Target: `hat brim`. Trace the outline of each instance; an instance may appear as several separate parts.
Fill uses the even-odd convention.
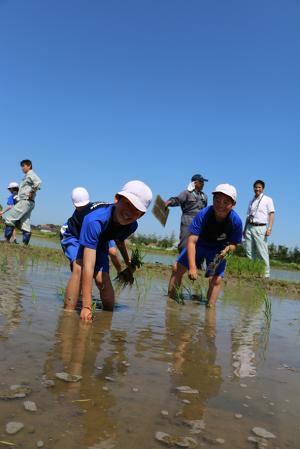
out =
[[[215,190],[211,193],[215,194],[213,193],[222,193],[229,197],[235,202],[236,202],[236,198],[235,198],[230,194],[224,190],[222,189],[217,189],[219,190]]]
[[[203,178],[200,178],[192,180],[192,182],[202,181],[203,182],[208,182],[208,179]]]
[[[147,209],[146,208],[142,203],[137,196],[131,193],[125,191],[121,191],[117,194],[126,198],[127,198],[134,207],[141,212],[145,213]]]
[[[87,205],[87,203],[88,205],[90,201],[84,201],[82,202],[75,202],[73,203],[75,207],[82,207]]]

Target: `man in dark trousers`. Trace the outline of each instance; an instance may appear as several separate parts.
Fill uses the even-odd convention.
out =
[[[180,206],[182,210],[179,241],[178,248],[180,253],[185,247],[187,238],[189,234],[188,228],[196,214],[203,208],[207,206],[207,196],[202,190],[205,182],[209,181],[199,174],[196,174],[191,178],[191,182],[186,189],[177,196],[169,198],[164,204],[168,207],[173,207]]]

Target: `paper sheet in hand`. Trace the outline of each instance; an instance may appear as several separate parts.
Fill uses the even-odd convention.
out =
[[[154,205],[152,209],[152,212],[153,214],[162,225],[165,226],[166,224],[169,213],[169,209],[165,206],[165,202],[163,200],[160,196],[158,194],[155,200]]]

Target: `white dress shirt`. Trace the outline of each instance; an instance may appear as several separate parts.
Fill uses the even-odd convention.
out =
[[[268,224],[269,220],[269,214],[275,211],[274,204],[272,198],[267,196],[262,193],[258,197],[254,197],[250,202],[248,207],[247,216],[253,216],[253,223]]]

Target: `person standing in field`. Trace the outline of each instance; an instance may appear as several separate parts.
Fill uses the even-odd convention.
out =
[[[0,211],[0,216],[2,216],[12,208],[17,202],[17,197],[19,189],[19,184],[16,182],[10,182],[8,186],[8,191],[9,189],[10,194],[7,199],[7,206],[4,210]],[[16,231],[15,228],[12,235],[13,241],[16,245],[17,242],[16,237]]]
[[[233,209],[236,203],[237,197],[237,193],[235,187],[229,184],[219,184],[213,192],[213,205],[200,210],[194,218],[189,228],[189,235],[186,246],[180,254],[173,268],[172,274],[170,279],[168,291],[170,298],[176,299],[176,295],[181,285],[183,275],[188,271],[189,280],[196,280],[198,276],[197,270],[201,265],[202,259],[205,258],[207,268],[205,276],[209,278],[209,286],[207,292],[207,307],[215,306],[221,287],[221,282],[225,272],[226,264],[226,255],[234,251],[242,239],[243,228],[241,219]]]
[[[275,210],[272,198],[264,194],[265,184],[263,180],[258,180],[253,183],[254,196],[249,203],[243,235],[245,240],[245,247],[247,258],[254,260],[259,259],[264,261],[265,265],[265,278],[270,278],[270,266],[267,239],[271,234],[274,221],[274,216]]]
[[[191,179],[191,181],[186,190],[182,191],[178,196],[170,197],[165,203],[166,207],[172,207],[181,206],[182,211],[178,249],[180,253],[185,247],[186,243],[189,233],[188,228],[196,214],[203,208],[207,206],[207,196],[202,190],[205,182],[209,181],[199,174],[195,174]]]
[[[28,158],[20,162],[21,169],[25,175],[19,186],[19,191],[17,197],[17,202],[10,210],[5,218],[5,230],[4,232],[6,240],[9,242],[13,234],[15,227],[17,227],[22,231],[24,244],[28,246],[31,235],[31,227],[30,220],[31,214],[35,206],[35,199],[37,190],[39,190],[41,186],[41,180],[38,176],[32,169],[32,163]]]

